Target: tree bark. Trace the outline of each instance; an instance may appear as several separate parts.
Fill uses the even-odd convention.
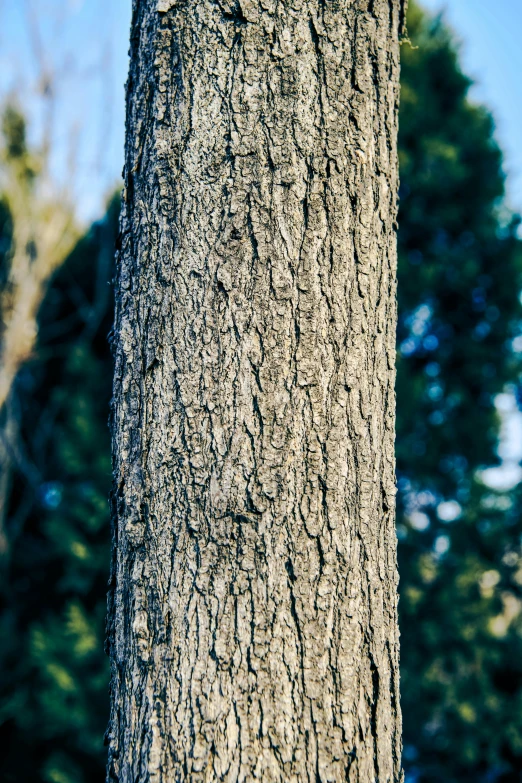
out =
[[[394,518],[394,395],[398,65],[401,0],[134,0],[128,85],[124,204],[118,257],[114,403],[114,545],[109,610],[109,650],[113,664],[108,779],[120,783],[222,781],[391,783],[401,780],[398,681],[397,578]]]

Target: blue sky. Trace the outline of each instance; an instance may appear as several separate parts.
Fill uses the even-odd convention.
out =
[[[0,100],[8,94],[16,95],[29,116],[31,133],[35,139],[41,137],[47,103],[37,93],[42,67],[55,73],[56,92],[53,149],[53,170],[61,183],[69,186],[81,218],[86,222],[100,215],[108,192],[117,184],[122,168],[124,115],[123,86],[126,78],[128,40],[131,0],[0,0]],[[505,154],[509,204],[522,212],[522,0],[424,0],[423,5],[433,12],[444,11],[460,42],[464,70],[477,81],[472,93],[473,99],[485,103],[493,112],[497,126],[497,136]],[[42,41],[43,58],[38,58],[38,37]]]
[[[522,0],[423,0],[423,6],[433,12],[443,11],[460,41],[461,57],[464,71],[474,79],[476,83],[471,93],[473,99],[485,104],[493,113],[497,128],[497,137],[505,154],[505,168],[508,175],[507,184],[508,201],[513,208],[522,213]]]
[[[35,141],[40,141],[49,111],[49,101],[41,96],[42,73],[51,73],[54,86],[52,149],[52,172],[60,185],[67,187],[83,221],[88,222],[101,214],[107,195],[118,184],[122,168],[124,129],[124,85],[127,69],[127,57],[131,0],[0,0],[0,100],[15,97],[27,115],[30,134]]]

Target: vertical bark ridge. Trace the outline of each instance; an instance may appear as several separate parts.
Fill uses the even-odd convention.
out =
[[[124,206],[118,259],[114,403],[114,547],[109,610],[112,687],[108,779],[121,782],[226,781],[394,783],[400,779],[400,712],[398,702],[397,580],[394,525],[394,395],[398,54],[401,2],[393,0],[134,0],[128,87]]]

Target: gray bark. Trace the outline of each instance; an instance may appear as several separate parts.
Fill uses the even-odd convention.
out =
[[[398,683],[397,577],[394,520],[394,396],[398,61],[402,6],[393,0],[134,0],[128,87],[124,205],[118,265],[114,397],[114,557],[109,609],[112,694],[108,779],[120,783],[222,781],[391,783],[401,779]]]

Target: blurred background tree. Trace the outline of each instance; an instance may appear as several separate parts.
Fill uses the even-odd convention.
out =
[[[401,197],[399,243],[398,416],[398,527],[401,576],[402,696],[405,730],[405,765],[408,783],[519,782],[522,776],[522,517],[519,488],[493,488],[491,467],[499,464],[500,403],[514,399],[522,370],[520,358],[522,258],[517,219],[503,206],[502,156],[494,140],[491,116],[468,99],[469,80],[460,70],[458,52],[442,20],[429,17],[410,1],[408,27],[411,44],[403,44],[400,132]],[[53,277],[40,311],[37,346],[19,373],[1,415],[13,415],[17,433],[9,445],[10,479],[4,491],[6,548],[0,586],[0,741],[7,750],[0,759],[0,776],[7,781],[93,782],[104,778],[103,736],[108,711],[107,670],[103,646],[109,532],[110,448],[107,425],[112,369],[107,337],[112,321],[111,274],[119,202],[114,198],[104,218],[89,229]],[[9,185],[0,204],[0,286],[5,286],[12,257],[15,219],[9,206]]]
[[[522,774],[522,644],[520,614],[520,539],[522,524],[517,492],[498,491],[486,483],[484,468],[498,463],[499,414],[494,400],[507,388],[515,389],[520,369],[520,356],[513,350],[513,340],[520,332],[521,244],[517,236],[519,220],[503,207],[504,181],[501,155],[493,137],[493,121],[484,107],[473,105],[467,97],[470,81],[461,71],[452,37],[440,19],[428,19],[416,5],[411,5],[407,25],[412,44],[402,46],[402,85],[400,127],[401,196],[399,241],[398,412],[397,434],[398,524],[401,585],[402,697],[405,731],[405,765],[411,781],[520,781]]]
[[[90,228],[55,275],[40,312],[37,351],[18,376],[11,403],[18,425],[18,435],[12,453],[13,468],[6,528],[10,554],[4,560],[1,589],[0,646],[0,736],[4,750],[0,764],[2,780],[44,780],[58,783],[103,780],[104,762],[103,734],[108,714],[108,667],[103,650],[109,531],[110,444],[107,424],[112,371],[107,339],[112,320],[112,294],[109,286],[117,231],[118,198],[113,199],[104,218]]]

